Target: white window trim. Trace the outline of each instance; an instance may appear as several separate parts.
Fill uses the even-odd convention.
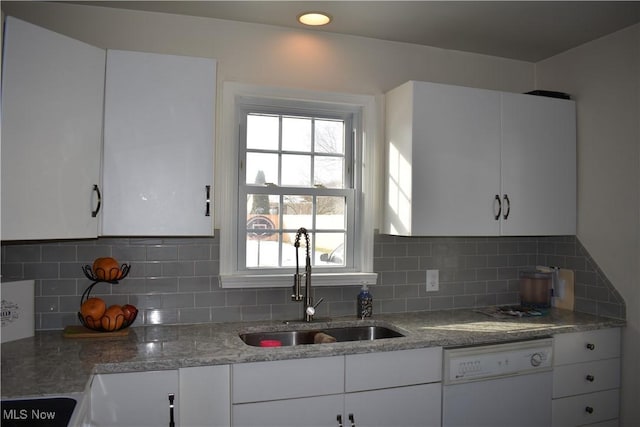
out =
[[[220,143],[216,144],[217,198],[217,205],[224,208],[214,210],[219,219],[220,232],[220,285],[224,288],[249,288],[288,287],[293,285],[292,274],[249,274],[245,271],[237,271],[235,260],[238,246],[236,230],[238,218],[236,213],[238,204],[236,189],[237,184],[238,144],[238,125],[236,102],[241,97],[258,97],[274,99],[303,101],[319,103],[324,102],[335,104],[342,104],[362,109],[363,130],[362,153],[362,194],[363,198],[360,202],[361,209],[355,216],[361,228],[358,242],[360,272],[330,273],[312,273],[312,286],[351,286],[376,283],[377,275],[373,270],[374,215],[376,204],[375,179],[376,111],[377,113],[375,96],[327,92],[243,84],[234,82],[224,82],[223,87],[221,128]]]

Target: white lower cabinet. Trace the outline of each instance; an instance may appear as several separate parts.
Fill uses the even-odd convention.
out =
[[[176,426],[186,427],[221,426],[229,426],[231,414],[230,379],[230,365],[186,368],[176,370],[139,372],[95,375],[90,392],[91,400],[90,426],[152,427],[169,426],[172,419],[169,396],[174,395],[173,410],[173,420]]]
[[[183,368],[179,368],[179,390],[180,400],[179,423],[176,424],[181,427],[201,427],[205,426],[218,427],[229,426],[231,414],[230,377],[230,365],[220,365],[218,366],[210,366]]]
[[[174,395],[174,420],[178,419],[179,414],[178,371],[173,369],[168,371],[154,371],[95,375],[91,387],[91,425],[96,426],[111,426],[136,427],[169,425],[171,416],[169,397],[170,393]]]
[[[366,354],[240,364],[233,365],[232,384],[232,425],[237,426],[376,426],[440,426],[441,412],[441,371],[442,351],[441,347]]]
[[[245,427],[282,427],[286,426],[307,427],[334,427],[339,425],[337,417],[342,417],[344,398],[342,394],[318,396],[305,398],[277,400],[233,405],[233,425]]]
[[[344,411],[346,418],[343,425],[350,426],[355,425],[359,426],[402,427],[427,426],[439,426],[441,422],[441,383],[435,383],[376,390],[346,394]]]
[[[620,328],[598,330],[555,335],[554,340],[554,353],[552,419],[552,427],[587,426],[611,427],[618,425],[619,409],[620,364]]]

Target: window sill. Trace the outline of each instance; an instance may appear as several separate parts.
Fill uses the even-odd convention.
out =
[[[220,275],[220,286],[223,288],[266,288],[289,287],[293,286],[293,274],[287,274],[257,275],[245,274],[240,274],[236,275]],[[377,273],[312,273],[312,285],[315,287],[322,286],[362,286],[363,284],[372,285],[377,282]]]

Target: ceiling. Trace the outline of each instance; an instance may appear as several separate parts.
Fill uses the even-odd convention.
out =
[[[303,11],[325,11],[334,18],[330,25],[310,31],[322,31],[418,44],[535,62],[634,24],[640,22],[640,1],[406,1],[237,1],[101,1],[79,2],[93,5],[207,17],[296,28],[303,28],[295,19]]]

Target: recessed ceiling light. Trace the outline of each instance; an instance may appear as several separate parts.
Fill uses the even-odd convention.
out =
[[[325,25],[331,22],[331,18],[328,14],[321,12],[306,12],[298,16],[298,21],[304,25],[315,26],[320,26]]]

